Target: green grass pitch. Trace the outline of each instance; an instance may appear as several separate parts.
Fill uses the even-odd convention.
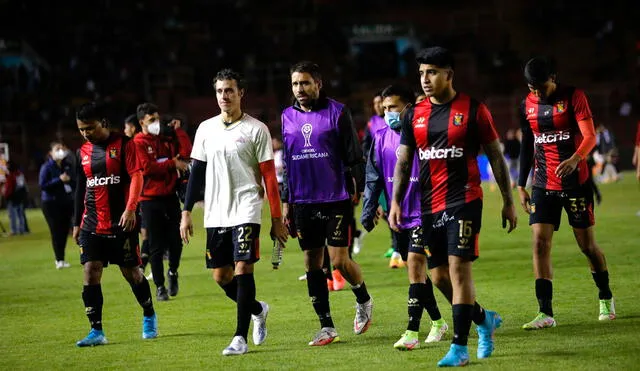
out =
[[[159,319],[160,336],[153,340],[141,340],[141,312],[129,288],[116,267],[106,268],[103,278],[104,306],[104,329],[110,344],[93,348],[76,348],[75,342],[85,336],[89,329],[81,298],[82,276],[77,247],[70,239],[66,253],[73,267],[59,271],[55,269],[48,231],[40,210],[29,210],[28,217],[32,231],[30,235],[0,239],[0,369],[166,369],[293,370],[314,369],[351,370],[355,369],[382,370],[433,368],[449,347],[452,329],[444,341],[409,352],[400,352],[391,347],[407,327],[406,301],[408,284],[405,269],[391,270],[382,255],[389,245],[389,233],[384,223],[366,236],[363,251],[354,258],[361,265],[368,288],[374,299],[374,322],[367,333],[357,336],[352,333],[355,299],[349,289],[330,293],[332,313],[342,342],[323,347],[312,348],[307,345],[319,325],[307,295],[306,283],[296,279],[303,271],[302,255],[295,240],[289,241],[281,269],[273,271],[270,262],[271,245],[267,236],[268,225],[262,231],[262,259],[256,266],[257,299],[266,301],[272,306],[268,321],[269,337],[261,347],[249,345],[250,353],[239,357],[223,357],[220,352],[230,341],[235,329],[235,306],[215,283],[204,265],[204,235],[201,210],[195,211],[196,237],[185,249],[180,272],[180,294],[168,302],[154,303]],[[635,215],[640,208],[640,190],[631,173],[626,173],[623,182],[601,186],[604,200],[596,209],[596,237],[608,260],[612,289],[616,298],[618,320],[599,323],[597,293],[586,260],[576,245],[565,216],[560,229],[554,236],[554,309],[558,328],[525,333],[520,327],[537,312],[531,258],[531,233],[526,216],[518,204],[519,226],[510,236],[500,227],[500,193],[485,190],[485,204],[480,244],[481,257],[473,265],[478,302],[502,315],[504,322],[496,334],[496,350],[491,358],[479,361],[475,355],[477,339],[473,326],[469,342],[472,369],[513,370],[621,370],[640,369],[637,362],[640,327],[640,218]],[[435,294],[444,317],[452,326],[450,306],[440,294]],[[428,317],[425,311],[420,336],[423,341],[429,329]],[[8,227],[7,213],[2,210],[0,220]]]

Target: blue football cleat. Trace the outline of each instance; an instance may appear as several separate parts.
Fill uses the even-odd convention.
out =
[[[88,335],[83,339],[77,342],[76,344],[78,347],[82,347],[102,345],[107,344],[108,342],[102,330],[91,329]]]
[[[489,310],[485,310],[485,321],[481,325],[477,325],[476,330],[478,334],[478,340],[477,357],[480,359],[490,357],[494,349],[494,336],[495,330],[501,326],[502,322],[502,318],[498,313]]]
[[[451,344],[450,348],[447,354],[437,364],[438,367],[460,367],[468,365],[469,359],[468,348],[465,346],[455,344]]]
[[[142,339],[152,339],[158,337],[158,323],[157,316],[155,313],[151,316],[143,316],[143,324]]]

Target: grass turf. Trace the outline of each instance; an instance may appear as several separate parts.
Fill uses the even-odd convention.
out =
[[[408,283],[404,269],[391,271],[382,255],[389,245],[389,233],[384,223],[365,237],[363,251],[354,258],[361,264],[367,285],[375,303],[373,324],[365,335],[353,335],[354,297],[348,289],[330,294],[332,311],[342,342],[323,347],[310,348],[307,344],[319,326],[307,295],[306,283],[296,280],[303,272],[302,255],[295,240],[289,241],[281,269],[274,271],[269,263],[271,251],[266,224],[262,232],[262,260],[256,266],[257,299],[267,301],[272,306],[268,321],[269,337],[263,346],[250,346],[250,353],[240,357],[223,357],[220,352],[230,341],[235,329],[235,306],[216,285],[204,265],[204,231],[201,226],[201,209],[195,212],[196,237],[184,250],[180,276],[180,294],[168,302],[154,303],[159,319],[160,336],[153,340],[141,340],[141,312],[131,291],[116,267],[108,267],[103,274],[104,310],[104,327],[110,345],[93,348],[76,349],[75,342],[86,335],[89,329],[81,300],[82,277],[77,248],[69,239],[67,255],[73,267],[59,271],[55,269],[48,231],[40,210],[28,210],[31,235],[0,239],[0,369],[220,369],[224,368],[241,369],[397,369],[432,368],[448,349],[452,331],[450,305],[436,292],[441,312],[451,327],[445,341],[409,352],[400,352],[391,347],[407,327],[406,302]],[[630,172],[621,183],[601,185],[604,201],[596,210],[596,239],[606,255],[619,318],[612,322],[599,322],[597,294],[586,260],[577,247],[564,216],[560,231],[554,235],[554,309],[558,328],[526,332],[519,327],[534,317],[537,310],[531,259],[531,232],[525,214],[518,205],[519,226],[510,236],[499,227],[500,193],[486,190],[482,232],[480,240],[481,258],[473,264],[478,301],[484,306],[500,313],[505,321],[496,334],[496,351],[490,359],[478,360],[475,356],[477,340],[473,326],[469,342],[472,368],[515,370],[564,369],[636,369],[640,320],[638,262],[640,258],[640,219],[635,215],[640,207],[640,191]],[[420,336],[423,342],[429,329],[428,317],[425,311]],[[3,209],[0,219],[8,227],[7,213]]]

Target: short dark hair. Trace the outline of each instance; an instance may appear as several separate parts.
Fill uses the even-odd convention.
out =
[[[524,70],[524,76],[527,82],[532,85],[539,85],[545,83],[552,75],[556,75],[556,68],[555,63],[553,59],[545,56],[538,56],[529,60],[526,64]]]
[[[322,78],[319,65],[313,62],[309,61],[302,61],[295,64],[290,67],[290,75],[296,72],[301,73],[309,73],[314,80],[321,80]]]
[[[76,119],[83,122],[98,121],[104,122],[108,121],[105,116],[103,111],[104,111],[102,106],[95,102],[91,102],[80,105],[76,110]]]
[[[155,113],[159,112],[158,108],[155,104],[147,102],[140,104],[137,106],[136,113],[138,120],[142,120],[147,114],[151,115]]]
[[[213,80],[212,84],[214,88],[217,81],[231,80],[235,80],[237,85],[238,89],[242,90],[246,90],[246,82],[242,74],[229,68],[225,68],[217,72],[217,73]]]
[[[387,97],[394,96],[399,96],[402,101],[409,104],[413,104],[415,100],[414,96],[412,91],[401,85],[388,85],[380,94],[383,99]]]
[[[127,124],[132,125],[134,128],[135,132],[139,132],[141,131],[141,127],[138,119],[136,114],[131,114],[125,118],[124,123]]]
[[[430,64],[439,67],[443,68],[448,67],[454,70],[455,64],[453,54],[447,49],[443,47],[438,46],[434,46],[423,49],[418,52],[415,59],[418,64]]]

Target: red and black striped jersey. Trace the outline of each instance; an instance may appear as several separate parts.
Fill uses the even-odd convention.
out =
[[[81,229],[92,233],[112,235],[123,231],[118,224],[121,216],[125,209],[128,197],[132,174],[141,170],[136,157],[135,143],[119,133],[111,133],[108,139],[103,143],[97,144],[85,142],[78,151],[78,184],[76,196],[76,203],[82,205],[79,197],[83,198],[83,207],[76,207],[76,219],[73,225],[79,225]]]
[[[592,114],[586,97],[583,91],[569,86],[557,85],[556,90],[551,96],[541,99],[530,92],[522,102],[520,109],[521,123],[524,145],[526,136],[532,136],[535,163],[532,186],[548,190],[565,190],[574,189],[585,183],[588,178],[588,168],[586,160],[580,161],[575,171],[571,174],[562,178],[555,175],[556,169],[561,162],[570,158],[577,150],[583,139],[578,122],[592,118]],[[531,138],[527,142],[531,142]]]
[[[403,120],[402,126],[401,143],[417,150],[420,164],[419,181],[422,193],[421,205],[423,214],[430,214],[438,212],[482,198],[480,174],[477,162],[477,157],[481,144],[488,144],[498,138],[490,112],[486,106],[465,94],[459,92],[452,101],[442,105],[434,104],[426,99],[408,111]]]

